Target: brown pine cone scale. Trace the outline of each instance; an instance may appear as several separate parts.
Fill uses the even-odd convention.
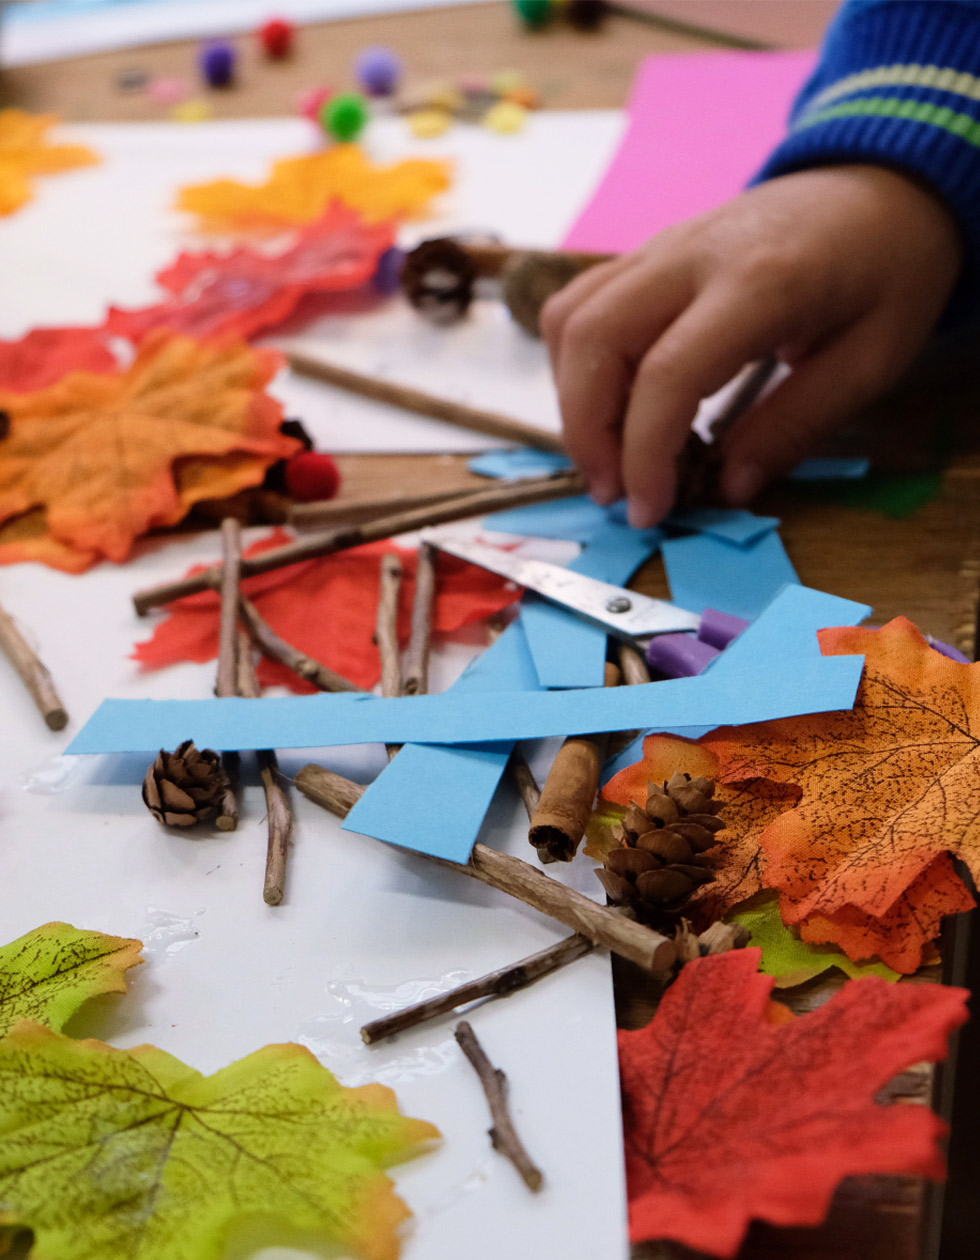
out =
[[[172,753],[162,750],[147,772],[142,789],[144,803],[159,821],[171,826],[188,827],[212,819],[217,815],[225,792],[229,785],[218,754],[208,749],[198,750],[191,740],[186,740]]]

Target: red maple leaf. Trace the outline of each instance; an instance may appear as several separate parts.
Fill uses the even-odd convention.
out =
[[[156,280],[171,296],[164,301],[138,310],[110,309],[106,327],[113,333],[139,343],[152,329],[165,326],[202,340],[224,337],[250,338],[262,330],[281,324],[306,296],[344,292],[363,287],[375,273],[381,254],[395,243],[392,223],[366,224],[356,211],[335,203],[320,221],[293,234],[289,247],[276,253],[243,246],[226,253],[181,253],[175,262],[157,274]]]
[[[379,594],[382,555],[397,550],[404,566],[399,605],[399,632],[404,643],[409,635],[417,553],[395,548],[390,542],[377,542],[245,579],[241,587],[273,629],[285,640],[362,687],[371,688],[380,678],[380,660],[373,638]],[[168,605],[169,616],[156,629],[152,638],[136,646],[132,657],[149,669],[184,661],[205,662],[217,658],[220,602],[216,592],[205,592]],[[437,582],[433,624],[435,633],[451,633],[463,626],[484,619],[517,600],[522,591],[484,570],[441,554],[437,557]],[[279,663],[263,657],[257,670],[262,685],[283,685],[303,694],[316,689]],[[292,540],[284,531],[278,529],[243,553],[252,556]],[[201,571],[204,566],[195,566],[188,575]]]
[[[20,393],[34,392],[54,384],[71,371],[105,373],[117,372],[119,365],[107,344],[105,330],[101,328],[71,327],[35,328],[20,339],[0,342],[0,389]]]
[[[852,980],[823,1007],[800,1018],[774,1021],[770,1015],[772,979],[757,973],[762,951],[749,949],[700,959],[686,965],[645,1030],[619,1033],[631,1237],[635,1241],[666,1237],[721,1257],[734,1256],[753,1217],[781,1225],[812,1225],[824,1218],[836,1185],[847,1175],[897,1173],[941,1178],[945,1169],[937,1144],[946,1126],[921,1105],[879,1105],[873,1095],[896,1073],[919,1061],[944,1059],[948,1035],[966,1019],[967,990],[931,985],[896,985],[876,977]]]

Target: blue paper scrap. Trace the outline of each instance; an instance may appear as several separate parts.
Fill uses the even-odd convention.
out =
[[[674,603],[698,613],[710,607],[751,620],[758,616],[785,584],[799,581],[778,534],[771,530],[750,543],[739,546],[708,535],[699,535],[665,541],[661,548]]]
[[[864,658],[845,656],[767,665],[763,670],[707,672],[700,676],[626,687],[539,692],[494,691],[492,704],[481,694],[456,693],[415,697],[383,698],[355,692],[255,699],[229,698],[179,701],[105,700],[70,744],[67,753],[150,752],[192,739],[201,747],[224,749],[306,748],[371,743],[481,744],[658,726],[746,723],[793,715],[852,707]]]
[[[586,622],[568,610],[528,593],[521,605],[521,619],[540,685],[547,688],[598,687],[603,686],[607,641],[607,632]],[[581,553],[567,567],[572,571],[621,586],[657,549],[663,537],[659,530],[637,530],[625,525],[607,523],[594,534]]]
[[[566,456],[525,447],[515,449],[492,451],[478,455],[469,460],[467,466],[469,471],[481,476],[508,480],[536,476],[547,476],[573,467],[572,461]]]
[[[671,515],[666,522],[667,526],[711,535],[738,544],[746,544],[779,526],[780,518],[768,516],[760,516],[743,509],[701,508]]]
[[[845,479],[859,479],[867,476],[871,466],[871,459],[864,457],[816,457],[804,461],[788,474],[788,480],[801,481]]]
[[[586,495],[493,513],[484,517],[483,524],[486,529],[519,535],[553,539],[565,539],[585,543],[609,524],[611,519],[619,523],[621,516],[611,516],[612,509],[601,507]]]
[[[344,829],[436,856],[463,862],[467,861],[514,745],[510,742],[469,748],[407,743],[358,800],[343,822]],[[451,689],[452,693],[477,694],[501,690],[536,690],[537,678],[520,621],[512,623],[495,643],[474,660]],[[420,784],[440,785],[439,808],[434,810],[430,793],[418,791]]]

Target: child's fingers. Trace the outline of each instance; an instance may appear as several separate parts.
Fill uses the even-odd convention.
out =
[[[891,329],[881,327],[888,317],[876,312],[841,332],[814,354],[794,365],[793,371],[770,395],[743,416],[725,440],[722,491],[729,502],[739,505],[749,501],[763,486],[807,457],[830,430],[885,389],[897,375],[896,362],[907,361],[893,352]]]
[[[635,255],[629,254],[588,268],[565,285],[543,305],[539,318],[539,326],[542,337],[554,362],[564,326],[569,316],[584,302],[611,280],[635,265]]]

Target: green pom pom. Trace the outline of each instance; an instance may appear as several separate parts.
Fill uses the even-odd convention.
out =
[[[339,94],[333,97],[324,104],[320,114],[320,122],[325,132],[340,142],[350,142],[355,140],[363,130],[370,116],[369,106],[362,95],[353,92]]]
[[[539,28],[547,23],[551,15],[551,0],[513,0],[513,6],[522,23],[529,28],[534,29]]]

